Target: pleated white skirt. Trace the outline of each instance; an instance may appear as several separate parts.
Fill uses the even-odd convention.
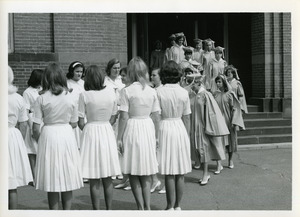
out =
[[[30,166],[28,157],[27,152],[23,138],[20,131],[16,128],[12,127],[9,127],[8,132],[8,175],[9,179],[8,181],[9,189],[15,189],[20,186],[28,185],[29,182],[33,181],[33,179]]]
[[[26,133],[24,141],[26,146],[27,152],[29,154],[36,154],[37,152],[37,143],[35,139],[33,139],[32,134],[32,124],[33,126],[32,117],[33,113],[30,113],[29,115],[29,119],[27,128],[26,129]]]
[[[115,135],[112,127],[109,122],[99,122],[97,123],[90,123],[86,124],[83,130],[82,135],[81,149],[80,151],[81,155],[82,169],[83,178],[94,179],[109,177],[119,175],[121,174],[121,172],[116,141]]]
[[[125,174],[137,175],[139,176],[156,174],[158,171],[158,165],[156,155],[156,145],[155,130],[154,125],[152,119],[148,118],[130,118],[127,123],[125,131],[123,137],[124,153],[120,160],[121,160],[122,172]]]
[[[181,119],[180,118],[176,119],[170,119],[162,120],[161,123],[159,133],[159,146],[158,153],[159,173],[166,175],[182,175],[191,172],[191,160],[190,145],[190,141],[185,127]]]
[[[81,161],[79,152],[74,134],[72,128],[69,124],[59,124],[55,125],[47,125],[42,128],[41,134],[38,143],[39,148],[38,149],[36,167],[36,188],[48,192],[60,192],[71,191],[83,187],[83,181],[81,173]]]

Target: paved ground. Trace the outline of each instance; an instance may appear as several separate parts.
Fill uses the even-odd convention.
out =
[[[194,170],[185,177],[185,189],[181,207],[185,210],[281,210],[288,211],[292,209],[292,148],[277,148],[275,149],[240,150],[234,155],[235,169],[228,169],[225,160],[222,165],[226,166],[220,175],[214,175],[212,172],[215,168],[215,164],[211,163],[208,168],[211,170],[211,178],[207,186],[200,186],[197,182],[202,171],[198,170]],[[18,208],[24,210],[48,210],[47,197],[45,192],[37,190],[29,186],[18,188],[19,201],[18,199]],[[133,196],[131,191],[118,190],[114,190],[113,210],[135,210],[136,208]],[[92,208],[89,193],[89,185],[85,184],[84,188],[74,191],[73,210],[91,210]],[[156,192],[151,195],[151,206],[152,210],[163,210],[166,206],[166,201],[165,194],[159,194]],[[101,193],[101,208],[105,209],[103,190]],[[119,183],[119,180],[114,180],[115,184]]]

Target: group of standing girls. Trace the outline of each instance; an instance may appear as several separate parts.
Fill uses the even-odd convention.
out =
[[[159,172],[165,176],[165,182],[167,201],[166,210],[180,210],[180,203],[183,195],[184,175],[191,171],[189,132],[190,126],[190,104],[188,94],[179,84],[182,75],[178,64],[172,61],[166,63],[160,71],[160,75],[163,86],[156,90],[150,86],[148,69],[144,61],[138,57],[134,57],[129,63],[127,67],[120,70],[120,63],[115,59],[111,60],[106,70],[106,76],[95,64],[86,68],[78,61],[71,63],[67,77],[58,63],[50,63],[44,71],[32,72],[32,77],[36,80],[34,85],[28,82],[29,88],[24,93],[24,98],[31,99],[25,102],[22,97],[16,93],[17,89],[13,84],[13,72],[9,66],[9,163],[9,208],[14,210],[17,206],[17,187],[25,185],[31,182],[36,188],[47,192],[49,209],[59,209],[60,192],[63,209],[71,209],[72,201],[72,191],[83,187],[83,179],[89,179],[91,197],[93,209],[100,209],[100,198],[99,191],[101,178],[103,184],[106,208],[112,210],[112,194],[113,190],[112,177],[124,176],[123,180],[129,179],[130,184],[138,209],[143,210],[150,210],[150,196],[154,186],[150,179]],[[24,138],[29,138],[27,146],[31,145],[33,151],[26,150]],[[31,170],[27,154],[33,157]],[[84,82],[80,79],[84,72]],[[32,94],[26,95],[30,88]],[[117,128],[113,128],[118,123]]]
[[[170,49],[168,57],[171,59],[180,56],[175,54],[180,53],[183,59],[178,61],[184,74],[180,84],[188,91],[191,104],[191,129],[190,133],[191,151],[191,156],[195,163],[192,168],[199,169],[203,164],[203,175],[199,182],[202,185],[206,185],[210,178],[208,171],[208,162],[212,160],[217,162],[217,168],[214,174],[220,174],[223,168],[221,161],[226,159],[225,153],[228,152],[228,168],[234,168],[232,157],[233,153],[237,151],[237,130],[245,130],[242,114],[248,112],[243,88],[238,76],[237,69],[232,65],[228,66],[224,59],[224,48],[218,46],[214,48],[214,41],[209,38],[203,41],[199,39],[195,39],[195,48],[189,47],[184,47],[182,43],[185,39],[184,33],[175,34],[173,38],[176,44]],[[204,42],[204,50],[202,50],[202,42]]]

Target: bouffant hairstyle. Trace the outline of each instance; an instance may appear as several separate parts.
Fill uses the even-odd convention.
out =
[[[228,92],[230,88],[228,83],[225,77],[226,76],[220,75],[218,75],[215,79],[216,84],[217,82],[217,81],[221,80],[223,84],[224,92]]]
[[[182,74],[180,66],[174,61],[167,61],[162,67],[160,71],[161,81],[163,85],[169,83],[178,83],[180,80],[182,76]]]
[[[83,74],[85,70],[84,64],[78,61],[76,61],[72,62],[69,66],[68,73],[67,72],[66,76],[68,79],[72,79],[74,76],[74,70],[78,67],[82,67],[83,69]]]
[[[100,70],[98,66],[94,65],[91,65],[86,69],[84,81],[84,87],[86,91],[93,90],[101,90],[105,88],[104,83],[104,77],[105,77],[104,73]]]
[[[110,76],[111,72],[111,68],[114,67],[112,66],[118,63],[120,63],[120,61],[118,59],[114,58],[110,60],[107,65],[105,71],[107,76]]]
[[[44,76],[42,76],[42,91],[40,91],[40,94],[42,94],[46,92],[46,91],[50,91],[52,94],[57,95],[61,94],[64,91],[68,92],[69,90],[67,86],[67,82],[65,74],[62,69],[59,65],[58,63],[50,63],[46,68],[44,74]]]
[[[39,69],[34,69],[31,73],[29,80],[27,82],[28,86],[35,88],[39,87],[41,84],[43,72],[43,70]]]

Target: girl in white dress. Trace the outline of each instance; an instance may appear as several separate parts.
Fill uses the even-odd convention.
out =
[[[71,209],[72,201],[72,191],[83,187],[83,184],[80,165],[81,165],[80,157],[74,133],[72,129],[77,126],[78,116],[77,106],[68,90],[67,83],[65,75],[60,66],[56,63],[51,63],[46,67],[42,81],[42,90],[34,105],[33,120],[33,136],[38,142],[38,147],[36,167],[36,180],[35,178],[36,189],[42,190],[48,192],[48,201],[50,209],[58,209],[59,197],[59,191],[61,194],[63,209]],[[40,124],[43,119],[44,125],[40,134]]]
[[[37,144],[36,140],[32,138],[32,127],[33,123],[32,121],[33,111],[33,107],[36,100],[39,95],[38,93],[41,89],[41,81],[43,73],[43,70],[39,69],[34,69],[32,72],[30,77],[28,81],[27,80],[28,87],[23,93],[23,97],[25,102],[29,120],[25,138],[25,144],[26,146],[29,159],[32,172],[33,178],[35,178],[35,166],[36,162]]]
[[[26,147],[23,139],[25,136],[27,124],[28,117],[26,111],[25,103],[23,99],[17,92],[17,88],[12,84],[14,78],[12,69],[8,66],[8,169],[9,205],[9,209],[17,209],[17,187],[21,186],[28,185],[28,183],[33,181],[33,179],[27,154]],[[19,122],[19,129],[15,127]]]
[[[81,149],[80,152],[81,153],[82,169],[83,178],[89,179],[91,197],[94,210],[100,209],[100,197],[99,193],[100,179],[102,179],[106,205],[106,209],[110,210],[112,206],[112,196],[113,186],[111,176],[115,176],[121,174],[118,157],[118,152],[112,124],[115,122],[117,113],[116,95],[113,89],[104,86],[104,76],[96,65],[91,65],[86,70],[85,82],[84,86],[86,91],[81,93],[79,99],[79,126],[82,131]],[[87,124],[85,124],[84,117],[87,116]]]
[[[156,130],[158,130],[158,121],[154,125],[150,116],[152,113],[153,120],[158,120],[159,113],[160,109],[156,91],[147,84],[149,82],[147,78],[148,70],[144,61],[139,57],[135,57],[128,63],[128,77],[131,83],[128,87],[123,88],[121,91],[120,112],[120,116],[118,140],[118,147],[120,152],[123,156],[121,165],[123,174],[129,174],[130,184],[139,210],[150,210],[150,199],[151,175],[158,173],[158,165],[156,155]]]
[[[69,65],[68,72],[66,75],[67,77],[67,83],[68,87],[71,91],[71,94],[77,105],[78,107],[78,102],[80,93],[84,91],[84,82],[82,79],[82,77],[85,69],[84,64],[78,61],[74,61]],[[78,147],[78,149],[80,149],[81,131],[78,126],[72,130],[74,131]]]
[[[165,181],[167,201],[167,210],[181,210],[180,203],[183,195],[184,179],[184,174],[191,172],[190,139],[189,141],[190,127],[190,116],[191,112],[189,96],[187,91],[178,84],[182,76],[180,66],[173,61],[169,61],[161,68],[161,81],[164,86],[158,89],[157,92],[161,108],[161,121],[159,131],[159,145],[158,152],[159,172],[163,175],[165,175]]]

